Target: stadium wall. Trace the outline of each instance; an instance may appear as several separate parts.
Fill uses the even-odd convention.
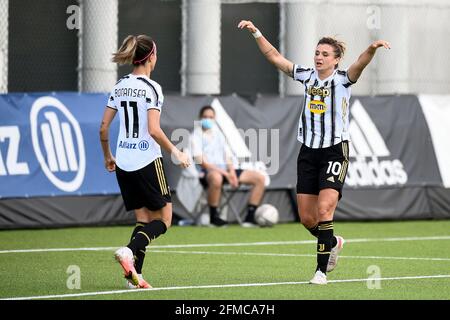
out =
[[[0,229],[16,228],[126,223],[132,221],[133,216],[124,210],[115,176],[106,172],[98,139],[98,130],[108,94],[56,93],[12,94],[0,95]],[[446,137],[450,136],[450,129],[446,122],[450,115],[450,95],[388,95],[379,97],[357,96],[352,98],[350,110],[350,164],[343,197],[336,212],[336,220],[391,220],[441,218],[450,218],[450,149]],[[278,206],[282,222],[297,220],[295,202],[296,160],[300,145],[295,139],[302,97],[289,97],[261,96],[253,103],[235,95],[215,97],[206,96],[186,97],[167,95],[161,120],[163,129],[177,146],[186,147],[189,133],[194,126],[199,109],[204,105],[212,103],[224,110],[223,114],[237,128],[252,154],[248,159],[239,158],[239,163],[261,163],[270,180],[264,202]],[[171,162],[169,156],[165,154],[165,165],[170,186],[174,189],[174,212],[183,219],[191,217],[178,199],[176,188],[182,171]],[[239,192],[232,201],[239,210],[245,206],[246,192]],[[118,130],[117,117],[111,129],[111,143],[114,149]],[[229,124],[219,119],[219,126],[224,127]],[[229,221],[235,218],[229,214]]]
[[[353,94],[364,95],[393,94],[447,94],[450,86],[450,59],[448,59],[450,31],[450,2],[446,0],[373,1],[369,0],[311,0],[287,1],[265,0],[221,0],[219,45],[211,46],[202,54],[215,57],[216,73],[220,73],[220,95],[235,94],[253,97],[259,94],[301,94],[301,89],[270,65],[259,52],[251,35],[236,28],[239,19],[250,19],[261,29],[268,40],[293,62],[305,65],[312,65],[315,45],[322,35],[336,36],[345,41],[348,47],[340,68],[347,68],[372,41],[383,38],[391,42],[392,50],[379,53],[367,68],[353,90]],[[158,44],[158,66],[152,75],[167,92],[178,93],[183,92],[182,79],[189,69],[186,52],[195,53],[196,44],[190,41],[193,30],[202,31],[194,21],[183,21],[183,12],[189,4],[208,6],[209,1],[155,0],[117,0],[118,10],[103,10],[104,1],[88,0],[5,0],[0,2],[0,51],[2,56],[0,70],[2,92],[61,91],[75,91],[83,89],[79,82],[88,81],[90,88],[101,88],[110,82],[99,76],[92,77],[88,74],[93,65],[86,65],[87,60],[96,61],[95,70],[100,73],[112,52],[113,38],[117,38],[116,49],[128,34],[150,34]],[[92,19],[76,15],[74,10],[80,3],[89,4],[93,12],[103,12]],[[108,41],[87,41],[90,32],[97,34],[109,34]],[[118,77],[130,71],[127,67],[118,67]],[[200,93],[207,94],[208,83],[204,83]],[[110,74],[115,66],[106,66]]]

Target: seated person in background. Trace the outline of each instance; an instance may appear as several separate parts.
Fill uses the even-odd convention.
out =
[[[252,186],[248,204],[248,211],[243,226],[248,227],[255,226],[254,218],[255,212],[262,199],[265,188],[265,176],[257,171],[249,170],[234,169],[231,152],[228,146],[225,137],[215,123],[215,111],[210,105],[202,107],[199,114],[201,120],[202,128],[196,128],[193,133],[192,140],[192,154],[196,164],[200,165],[198,168],[200,172],[200,181],[207,190],[207,197],[210,213],[210,223],[217,226],[223,226],[228,223],[221,219],[218,211],[223,183],[229,183],[232,188],[236,188],[241,184],[251,185]]]

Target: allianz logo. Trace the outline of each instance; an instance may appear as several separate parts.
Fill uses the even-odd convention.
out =
[[[34,102],[30,112],[30,119],[32,140],[33,148],[39,163],[44,173],[53,184],[60,189],[67,192],[72,192],[77,190],[83,182],[86,168],[86,158],[83,137],[79,123],[69,111],[58,99],[51,97],[41,97]]]
[[[83,182],[86,169],[86,157],[83,137],[79,123],[64,105],[54,97],[41,97],[34,102],[31,108],[30,115],[31,137],[34,152],[44,174],[56,187],[65,192],[73,192],[79,189]],[[36,174],[30,171],[30,167],[28,162],[20,160],[24,152],[29,160],[31,156],[25,149],[21,151],[21,134],[19,126],[1,126],[0,131],[0,143],[4,143],[5,154],[0,153],[0,176],[11,175],[23,175]]]
[[[352,119],[349,124],[350,146],[350,163],[345,183],[350,187],[367,186],[403,185],[408,181],[408,176],[400,160],[392,158],[383,138],[367,112],[362,105],[359,100],[356,100],[351,109]]]

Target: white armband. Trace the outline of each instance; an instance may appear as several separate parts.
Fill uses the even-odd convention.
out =
[[[258,28],[257,31],[251,34],[254,36],[255,40],[256,39],[262,36],[262,34],[259,30]]]

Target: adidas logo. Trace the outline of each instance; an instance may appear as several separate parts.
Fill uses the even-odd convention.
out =
[[[330,177],[326,179],[326,180],[334,183],[335,181],[334,176],[330,176]]]
[[[364,186],[401,185],[406,183],[408,178],[407,174],[404,169],[403,165],[399,159],[389,159],[391,154],[387,147],[383,138],[365,109],[362,105],[359,100],[356,100],[351,109],[352,118],[349,124],[350,145],[350,163],[345,183],[351,187]]]

